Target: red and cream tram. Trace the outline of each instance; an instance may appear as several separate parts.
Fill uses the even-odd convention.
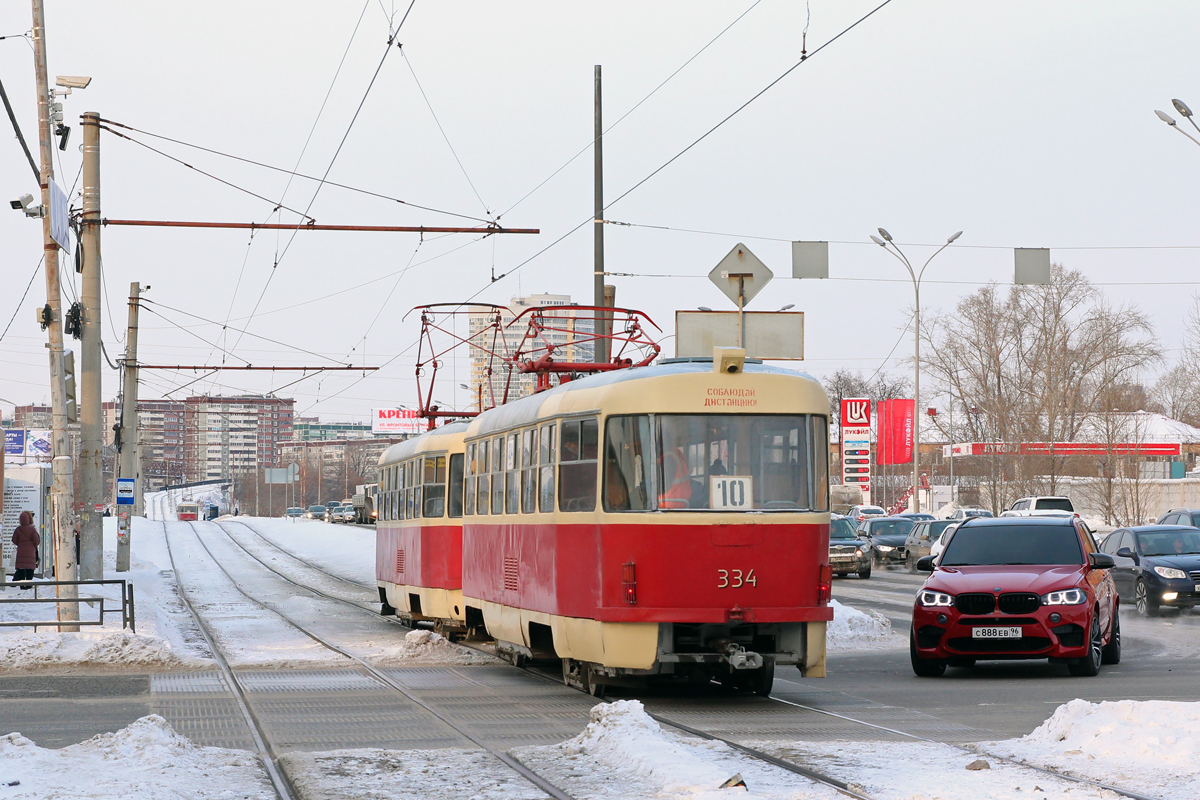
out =
[[[199,518],[199,504],[195,502],[181,502],[176,504],[176,516],[179,521],[197,521]]]
[[[383,613],[417,621],[433,621],[437,630],[451,634],[465,630],[462,594],[463,439],[468,424],[461,422],[442,427],[387,448],[379,460],[379,481],[375,496],[377,551],[376,576]]]
[[[714,678],[767,695],[776,664],[795,665],[805,677],[825,676],[825,626],[832,617],[828,560],[828,398],[818,381],[800,373],[742,361],[728,354],[714,360],[668,360],[659,365],[592,375],[489,410],[443,435],[444,444],[405,451],[401,444],[388,451],[391,462],[425,458],[425,475],[430,475],[427,452],[454,453],[450,441],[465,427],[466,470],[463,508],[461,598],[467,627],[483,626],[509,658],[561,658],[567,682],[599,695],[605,684],[627,684],[657,675],[677,675],[703,684]],[[391,568],[394,549],[380,555],[380,569]],[[459,593],[447,591],[443,602],[459,602]],[[452,537],[445,535],[448,573]]]

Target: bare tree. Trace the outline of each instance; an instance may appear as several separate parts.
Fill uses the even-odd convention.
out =
[[[921,365],[941,391],[966,410],[962,425],[975,441],[999,443],[1074,441],[1085,423],[1111,403],[1115,388],[1137,383],[1137,376],[1162,358],[1148,318],[1133,305],[1111,306],[1080,273],[1054,264],[1049,286],[1012,286],[1006,294],[994,283],[962,299],[954,314],[930,315],[920,335],[928,344]],[[1067,459],[1053,454],[1036,458],[1018,455],[1001,446],[982,478],[996,511],[1020,495],[1054,493]]]

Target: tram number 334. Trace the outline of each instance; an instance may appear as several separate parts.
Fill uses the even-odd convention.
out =
[[[757,578],[754,573],[754,568],[745,573],[741,570],[736,569],[732,570],[718,569],[718,588],[739,588],[745,585],[753,586],[757,587]]]

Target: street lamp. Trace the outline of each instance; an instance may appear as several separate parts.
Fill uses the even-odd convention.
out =
[[[1200,145],[1200,140],[1178,127],[1176,120],[1161,110],[1154,110],[1159,119],[1185,136],[1198,145]],[[1193,117],[1193,113],[1189,107],[1181,100],[1173,98],[1172,103],[1179,114],[1186,118],[1199,133],[1200,128]]]
[[[928,265],[938,254],[961,236],[963,231],[956,232],[948,238],[945,243],[934,252],[921,268],[919,272],[915,271],[909,260],[894,241],[892,236],[882,227],[878,231],[882,239],[873,235],[869,238],[899,260],[906,268],[913,282],[915,302],[914,315],[914,401],[913,424],[913,510],[920,512],[919,484],[919,439],[920,417],[918,412],[919,400],[919,374],[920,358],[919,351],[920,299],[919,293],[920,282]]]

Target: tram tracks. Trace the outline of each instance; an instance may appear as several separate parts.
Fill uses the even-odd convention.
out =
[[[985,756],[996,761],[1027,769],[1069,782],[1109,791],[1132,800],[1159,800],[1156,798],[1126,789],[991,753],[980,748],[931,738],[820,708],[773,696],[769,700],[840,720],[844,722],[930,744],[944,745],[966,753]],[[857,785],[828,774],[813,766],[782,758],[708,731],[691,726],[665,715],[647,712],[659,723],[693,736],[723,743],[734,750],[757,760],[798,775],[859,800],[874,800]],[[398,618],[381,618],[373,604],[364,604],[326,593],[307,584],[301,583],[270,565],[231,534],[225,525],[234,522],[274,549],[311,570],[348,585],[364,589],[376,588],[338,575],[285,549],[243,521],[216,523],[230,540],[263,567],[296,587],[371,614],[401,628],[408,629]],[[531,667],[513,667],[562,686],[562,677]],[[383,674],[385,681],[440,719],[438,714]],[[374,672],[374,668],[357,657],[331,647]],[[465,643],[464,646],[491,655],[480,648]],[[224,573],[233,581],[232,576],[218,563]]]
[[[399,694],[438,721],[492,756],[555,800],[574,800],[574,798],[510,755],[434,708],[398,682],[360,657],[315,633],[273,604],[254,597],[246,591],[214,554],[197,530],[197,523],[187,523],[193,534],[210,559],[229,580],[235,590],[252,603],[276,615],[292,627],[321,646],[353,662],[380,685]],[[274,747],[263,719],[257,712],[249,692],[223,655],[214,631],[207,620],[199,613],[189,597],[176,566],[169,530],[164,529],[164,537],[181,596],[209,645],[240,710],[252,732],[252,738],[279,800],[295,800],[297,795]],[[296,586],[365,611],[364,606],[303,586],[269,567],[274,573]],[[262,559],[255,559],[266,567]]]

